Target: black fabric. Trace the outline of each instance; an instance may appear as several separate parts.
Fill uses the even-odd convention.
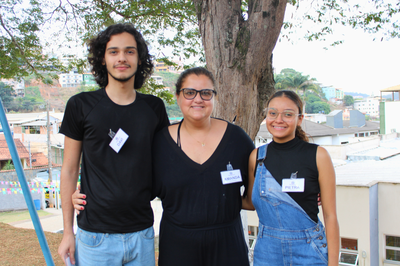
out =
[[[168,118],[162,100],[154,96],[137,93],[135,101],[129,105],[121,106],[116,104],[109,99],[103,88],[93,92],[85,92],[71,97],[67,104],[60,133],[75,140],[82,141],[81,192],[87,195],[87,204],[84,211],[78,216],[78,226],[86,231],[106,233],[124,233],[140,231],[153,225],[153,213],[150,205],[152,173],[151,152],[152,141],[155,133],[169,124]],[[109,135],[110,130],[115,133],[121,128],[129,137],[117,154],[109,145],[112,139]]]
[[[316,160],[316,155],[318,146],[301,140],[295,137],[293,140],[282,144],[272,141],[268,146],[267,151],[267,155],[263,163],[279,184],[282,185],[282,179],[290,178],[291,174],[297,172],[297,178],[305,178],[305,188],[304,192],[296,192],[288,193],[304,210],[313,221],[318,222],[317,216],[319,211],[317,200],[317,196],[320,191],[318,176],[319,177]]]
[[[212,156],[201,165],[191,160],[178,146],[171,137],[167,127],[156,135],[153,147],[153,158],[154,168],[153,183],[154,195],[161,198],[163,207],[163,215],[160,229],[159,266],[176,265],[248,265],[247,252],[247,247],[243,237],[240,219],[241,201],[240,188],[244,183],[247,187],[248,179],[248,158],[254,146],[247,134],[239,127],[228,123],[226,131],[221,141]],[[220,172],[226,170],[229,162],[235,170],[240,168],[243,182],[224,185],[222,183]],[[185,259],[190,259],[190,263]]]

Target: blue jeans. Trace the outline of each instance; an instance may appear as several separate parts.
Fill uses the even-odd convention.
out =
[[[120,265],[129,266],[155,266],[154,231],[152,226],[144,230],[132,233],[118,234],[99,233],[89,232],[78,228],[76,239],[76,249],[75,256],[77,265],[110,266],[108,265],[116,266]]]
[[[319,266],[323,266],[328,265],[328,252],[327,241],[324,227],[321,221],[315,222],[308,215],[287,193],[283,192],[280,185],[263,164],[257,166],[255,181],[253,186],[252,201],[259,217],[259,231],[254,253],[254,266],[283,266],[287,265],[294,266],[302,266],[306,265]],[[259,148],[258,160],[264,160],[267,151],[266,145]]]

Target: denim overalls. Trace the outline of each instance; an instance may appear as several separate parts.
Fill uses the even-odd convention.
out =
[[[257,168],[254,186],[252,196],[252,201],[259,218],[259,231],[254,253],[254,266],[263,265],[280,266],[307,265],[312,266],[328,264],[328,257],[327,242],[324,227],[320,220],[316,224],[307,214],[287,193],[282,192],[282,188],[266,168],[263,162],[267,152],[267,144],[258,148]]]

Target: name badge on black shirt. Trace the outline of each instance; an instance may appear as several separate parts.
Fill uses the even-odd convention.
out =
[[[288,179],[282,179],[282,192],[304,192],[305,179],[303,178],[297,178],[297,171],[296,173],[292,173],[290,178]]]
[[[227,171],[220,171],[222,182],[224,185],[229,184],[235,183],[242,182],[242,179],[240,171],[241,170],[236,169],[235,171],[230,163],[227,166]]]
[[[118,153],[128,138],[129,136],[120,128],[115,135],[109,145],[114,151]]]

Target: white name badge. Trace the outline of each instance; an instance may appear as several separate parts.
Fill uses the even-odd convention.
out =
[[[114,151],[118,153],[128,138],[129,136],[121,129],[119,129],[113,138],[109,145]]]
[[[293,179],[282,179],[282,192],[304,192],[304,188],[305,180],[304,178],[295,178]]]
[[[222,180],[222,182],[224,185],[233,183],[242,182],[242,179],[241,174],[239,169],[235,170],[224,171],[220,172]]]

